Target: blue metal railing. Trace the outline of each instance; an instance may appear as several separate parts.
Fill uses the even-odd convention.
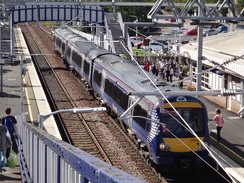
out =
[[[63,141],[58,139],[50,134],[31,124],[24,122],[21,115],[17,116],[18,124],[18,128],[20,136],[18,140],[20,149],[19,157],[20,161],[20,165],[23,182],[46,183],[46,182],[59,183],[85,183],[90,182],[94,183],[98,182],[103,183],[126,183],[130,182],[137,183],[142,183],[143,181],[126,173],[79,149]]]

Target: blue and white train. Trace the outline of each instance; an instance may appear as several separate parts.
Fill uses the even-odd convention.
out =
[[[78,75],[84,78],[98,100],[103,101],[109,111],[120,117],[138,98],[138,96],[130,96],[131,92],[151,92],[156,90],[150,81],[140,69],[137,65],[130,61],[124,59],[115,54],[108,51],[98,46],[73,32],[67,28],[59,28],[54,31],[54,43],[56,52],[61,55],[67,64],[73,68]],[[206,160],[208,159],[209,155],[207,151],[196,137],[189,132],[187,127],[182,120],[167,101],[161,96],[145,95],[139,103],[128,112],[122,120],[125,127],[135,137],[140,149],[149,160],[160,166],[164,166],[189,167],[189,165],[198,165],[204,163],[196,154]],[[210,137],[209,133],[207,109],[203,102],[192,96],[167,96],[168,100],[204,143],[209,145]],[[178,89],[173,87],[163,86],[158,87],[163,91],[173,92]],[[150,78],[156,82],[157,77],[149,74]],[[163,84],[158,81],[157,85]],[[165,124],[167,129],[166,131],[163,124]],[[142,116],[138,117],[128,117],[130,116]]]

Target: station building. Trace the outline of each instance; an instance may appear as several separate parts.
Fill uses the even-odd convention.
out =
[[[202,61],[202,71],[211,70],[208,72],[203,72],[202,76],[201,89],[206,91],[230,89],[237,90],[244,90],[244,56],[243,52],[244,48],[244,30],[237,30],[232,32],[220,34],[203,38]],[[244,98],[242,93],[241,95],[223,96],[205,96],[210,100],[219,105],[235,113],[240,114],[241,117],[244,116]],[[186,57],[189,62],[188,63],[190,67],[189,75],[193,75],[197,73],[198,47],[198,42],[197,41],[186,44],[180,48],[180,53]],[[192,81],[188,89],[191,90],[196,90],[196,77],[194,77],[190,80]],[[218,67],[215,66],[222,64]],[[227,65],[222,63],[228,63]]]

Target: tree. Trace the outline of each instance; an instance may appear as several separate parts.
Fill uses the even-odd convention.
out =
[[[237,4],[237,8],[238,7],[240,11],[244,8],[244,0],[238,0]]]

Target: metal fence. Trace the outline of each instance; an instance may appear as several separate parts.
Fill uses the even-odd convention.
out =
[[[103,183],[129,183],[127,182],[140,183],[143,181],[126,173],[79,149],[63,141],[58,139],[50,134],[31,124],[24,122],[22,115],[17,115],[19,135],[20,133],[19,143],[20,151],[19,155],[22,178],[22,182],[44,183],[48,182],[57,183],[85,183],[90,182],[94,183],[98,182]]]

